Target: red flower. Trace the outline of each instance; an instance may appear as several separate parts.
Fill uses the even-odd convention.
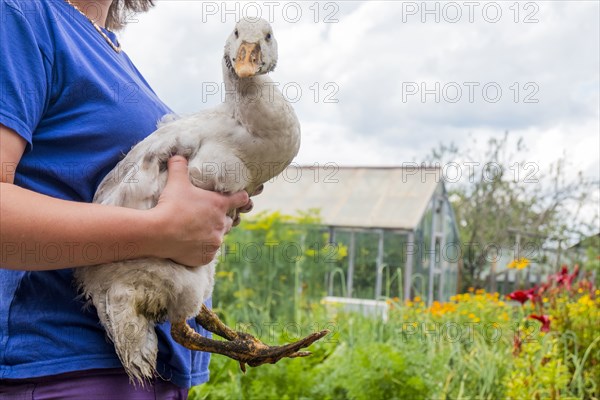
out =
[[[573,282],[579,274],[579,267],[580,266],[576,265],[572,274],[569,274],[568,267],[563,265],[560,272],[552,276],[556,281],[556,282],[559,287],[566,286],[569,291]]]
[[[542,295],[544,291],[545,290],[541,287],[535,286],[527,291],[526,292],[530,300],[534,303],[540,303],[542,299]]]
[[[542,323],[541,331],[544,332],[548,332],[550,329],[550,317],[547,315],[535,315],[531,314],[533,315],[529,315],[529,318],[537,320]]]
[[[579,273],[579,265],[576,264],[574,267],[573,273],[572,274],[568,276],[568,279],[567,281],[569,288],[573,282],[577,277]]]
[[[557,274],[552,275],[552,277],[556,282],[558,286],[562,286],[566,281],[568,276],[568,270],[567,266],[563,265],[560,272],[556,273]]]
[[[526,291],[521,290],[510,293],[508,296],[511,300],[517,301],[523,304],[528,300],[533,300],[535,296],[534,291],[536,290],[532,288]]]

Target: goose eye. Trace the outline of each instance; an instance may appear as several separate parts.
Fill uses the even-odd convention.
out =
[[[236,38],[240,37],[239,36],[239,33],[237,29],[236,29],[234,33]]]
[[[270,40],[272,36],[271,33],[268,33],[265,38],[267,39],[265,40]]]

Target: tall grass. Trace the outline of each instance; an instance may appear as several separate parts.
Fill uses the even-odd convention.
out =
[[[434,303],[430,308],[418,297],[407,303],[397,298],[387,299],[389,306],[388,320],[347,312],[340,308],[319,303],[327,290],[324,275],[330,273],[345,294],[344,248],[326,248],[327,236],[317,228],[317,218],[309,213],[294,218],[271,213],[248,223],[228,237],[228,248],[219,267],[213,305],[227,324],[254,334],[270,345],[289,342],[316,330],[329,328],[333,333],[311,346],[312,356],[301,359],[285,359],[276,364],[252,368],[244,375],[235,361],[216,354],[211,360],[211,381],[190,391],[190,399],[411,399],[598,399],[600,395],[597,369],[600,358],[600,334],[596,328],[600,325],[600,300],[596,299],[593,291],[566,298],[561,306],[568,310],[567,317],[552,322],[555,332],[542,333],[538,322],[527,318],[534,308],[511,303],[500,296],[479,291],[455,296],[450,303]],[[384,294],[402,294],[402,272],[385,267],[384,272]],[[255,257],[248,251],[253,246],[261,249],[262,257]]]

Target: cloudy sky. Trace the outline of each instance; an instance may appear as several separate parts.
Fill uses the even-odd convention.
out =
[[[297,162],[303,164],[334,162],[343,165],[401,165],[406,162],[421,161],[441,142],[473,147],[508,130],[514,138],[523,137],[528,148],[527,161],[538,164],[542,172],[553,161],[565,153],[572,162],[572,175],[579,169],[594,177],[600,176],[600,78],[599,31],[600,3],[596,1],[522,1],[424,2],[398,1],[203,2],[192,0],[161,0],[151,12],[133,18],[121,37],[124,48],[163,100],[179,113],[188,113],[209,107],[221,101],[221,93],[210,92],[221,82],[220,62],[224,42],[238,18],[261,16],[272,23],[279,46],[279,64],[272,76],[295,107],[303,127],[303,143]]]

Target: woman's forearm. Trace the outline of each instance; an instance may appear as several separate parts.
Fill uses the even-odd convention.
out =
[[[33,192],[8,183],[0,183],[0,267],[8,269],[33,270],[48,270],[100,264],[114,261],[158,255],[157,249],[161,239],[155,236],[160,233],[150,212],[125,208],[61,200]]]

